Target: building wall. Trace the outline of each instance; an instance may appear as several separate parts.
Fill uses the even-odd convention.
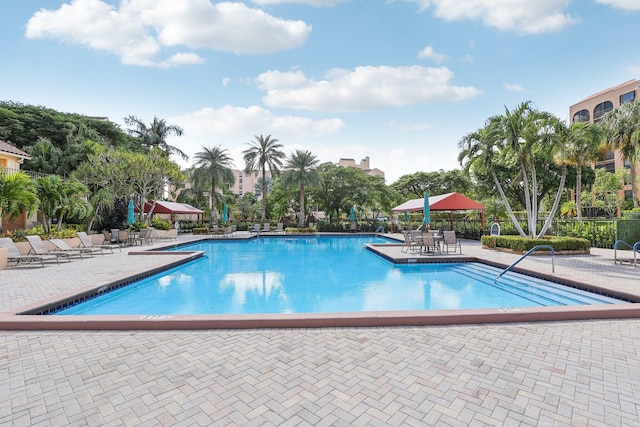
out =
[[[383,178],[385,177],[384,172],[377,168],[371,169],[370,164],[370,159],[367,155],[360,163],[356,163],[354,159],[346,158],[340,158],[338,165],[344,167],[355,167],[360,169],[373,176],[379,176]]]
[[[602,115],[609,111],[618,107],[625,102],[632,101],[640,97],[640,81],[635,80],[631,80],[618,85],[604,90],[592,95],[581,101],[569,107],[571,124],[578,121],[587,121],[594,123],[598,121]],[[594,163],[594,168],[604,168],[611,172],[615,172],[623,168],[630,168],[629,163],[625,161],[620,151],[617,150],[607,153],[605,159]],[[636,166],[636,172],[640,177],[640,167]],[[630,185],[625,187],[625,191],[631,191]]]

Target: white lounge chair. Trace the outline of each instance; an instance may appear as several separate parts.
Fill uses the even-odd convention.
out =
[[[35,255],[23,255],[20,251],[15,243],[11,238],[5,237],[7,238],[0,238],[0,248],[4,248],[7,249],[7,262],[13,262],[17,265],[21,263],[25,263],[40,262],[42,267],[44,267],[44,260],[56,260],[58,263],[59,261],[57,256]]]
[[[120,245],[102,244],[94,244],[90,236],[85,232],[78,232],[77,235],[83,247],[90,248],[95,248],[100,250],[103,255],[105,250],[110,250],[112,254],[115,248],[121,251]]]
[[[43,240],[37,235],[33,235],[31,236],[26,236],[27,239],[31,247],[30,254],[32,253],[36,255],[53,255],[59,258],[64,258],[70,262],[73,255],[82,255],[76,250],[74,254],[69,251],[63,251],[59,250],[53,251],[49,250],[45,245]]]
[[[263,226],[262,232],[270,232],[270,224],[268,223],[264,223]]]
[[[56,248],[56,250],[79,255],[81,259],[83,254],[90,254],[93,258],[95,251],[101,252],[101,249],[83,247],[75,248],[71,246],[64,241],[60,239],[54,238],[49,240]]]
[[[277,226],[275,232],[278,233],[283,233],[285,232],[283,223],[277,223]]]

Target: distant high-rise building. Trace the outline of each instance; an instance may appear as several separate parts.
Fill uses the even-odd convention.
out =
[[[370,164],[370,159],[368,155],[357,165],[354,159],[346,158],[340,158],[338,165],[344,167],[355,167],[360,169],[364,171],[368,174],[374,176],[379,176],[383,178],[385,177],[384,172],[377,168],[371,169]]]

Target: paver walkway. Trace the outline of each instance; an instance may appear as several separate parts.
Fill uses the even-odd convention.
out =
[[[233,425],[384,426],[388,425],[501,426],[640,426],[640,320],[631,320],[420,327],[178,331],[24,331],[0,331],[0,425],[101,425],[116,426]],[[41,269],[13,269],[0,272],[1,307],[5,310],[89,283],[102,281],[116,269],[131,269],[125,255],[109,255]],[[632,286],[640,268],[618,267]],[[136,258],[136,264],[158,262],[143,256]],[[570,272],[570,261],[566,257],[560,266]],[[591,275],[598,275],[598,264],[594,260]]]

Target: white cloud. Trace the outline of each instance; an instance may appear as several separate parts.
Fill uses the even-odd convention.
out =
[[[446,59],[447,57],[446,55],[439,53],[438,53],[434,50],[432,46],[428,46],[418,53],[418,58],[421,59],[431,59],[438,63],[440,63]]]
[[[453,72],[446,67],[434,68],[415,66],[398,67],[380,66],[362,66],[353,70],[333,69],[327,72],[323,80],[315,80],[308,78],[300,71],[291,72],[269,71],[258,76],[255,80],[257,86],[267,92],[263,100],[267,106],[286,108],[333,112],[344,111],[360,111],[446,101],[457,101],[469,99],[479,95],[483,92],[477,88],[450,85],[450,81],[453,77]]]
[[[167,122],[183,127],[184,133],[181,137],[172,137],[170,144],[177,146],[191,156],[196,152],[200,151],[202,146],[209,146],[221,145],[230,151],[238,169],[243,167],[241,152],[256,133],[275,136],[285,145],[286,151],[291,150],[294,144],[298,144],[302,141],[308,143],[316,138],[339,133],[347,126],[340,118],[334,118],[315,120],[307,117],[290,115],[278,116],[260,106],[238,107],[227,105],[220,108],[204,108],[184,115],[167,118]]]
[[[521,86],[517,84],[510,84],[506,83],[502,86],[507,90],[513,92],[520,92],[524,91],[524,88]]]
[[[612,6],[612,7],[624,10],[636,11],[640,11],[640,2],[637,0],[596,0],[596,3],[608,5]]]
[[[391,121],[389,125],[393,130],[401,132],[411,132],[429,130],[434,128],[434,125],[431,123],[406,123],[408,122],[400,123],[395,121]]]
[[[269,134],[286,135],[292,137],[316,137],[337,132],[345,127],[344,122],[339,118],[316,120],[300,116],[275,116],[268,110],[258,106],[238,107],[227,105],[218,109],[212,108],[204,108],[185,115],[171,118],[178,124],[185,129],[185,134],[189,133],[198,137],[222,139],[223,140],[251,137],[256,129],[261,129],[261,133]]]
[[[253,3],[260,5],[283,4],[304,4],[312,6],[319,7],[333,6],[340,3],[345,3],[351,0],[252,0]]]
[[[505,31],[513,31],[524,34],[536,34],[560,30],[577,22],[577,19],[564,12],[571,0],[468,0],[464,1],[454,0],[404,0],[417,3],[421,11],[433,8],[435,15],[439,18],[451,21],[464,20],[481,20],[486,26]],[[618,0],[621,4],[622,0]]]
[[[244,54],[262,54],[291,49],[303,45],[311,31],[311,27],[301,21],[292,21],[274,17],[260,10],[250,8],[241,3],[224,2],[212,4],[210,0],[122,0],[118,9],[100,0],[73,0],[54,10],[42,9],[34,14],[27,23],[26,36],[30,38],[53,38],[68,43],[81,44],[118,55],[123,63],[132,65],[165,67],[186,64],[200,63],[204,60],[194,53],[178,53],[167,59],[161,60],[156,59],[163,49],[185,47],[192,49],[209,49]]]

